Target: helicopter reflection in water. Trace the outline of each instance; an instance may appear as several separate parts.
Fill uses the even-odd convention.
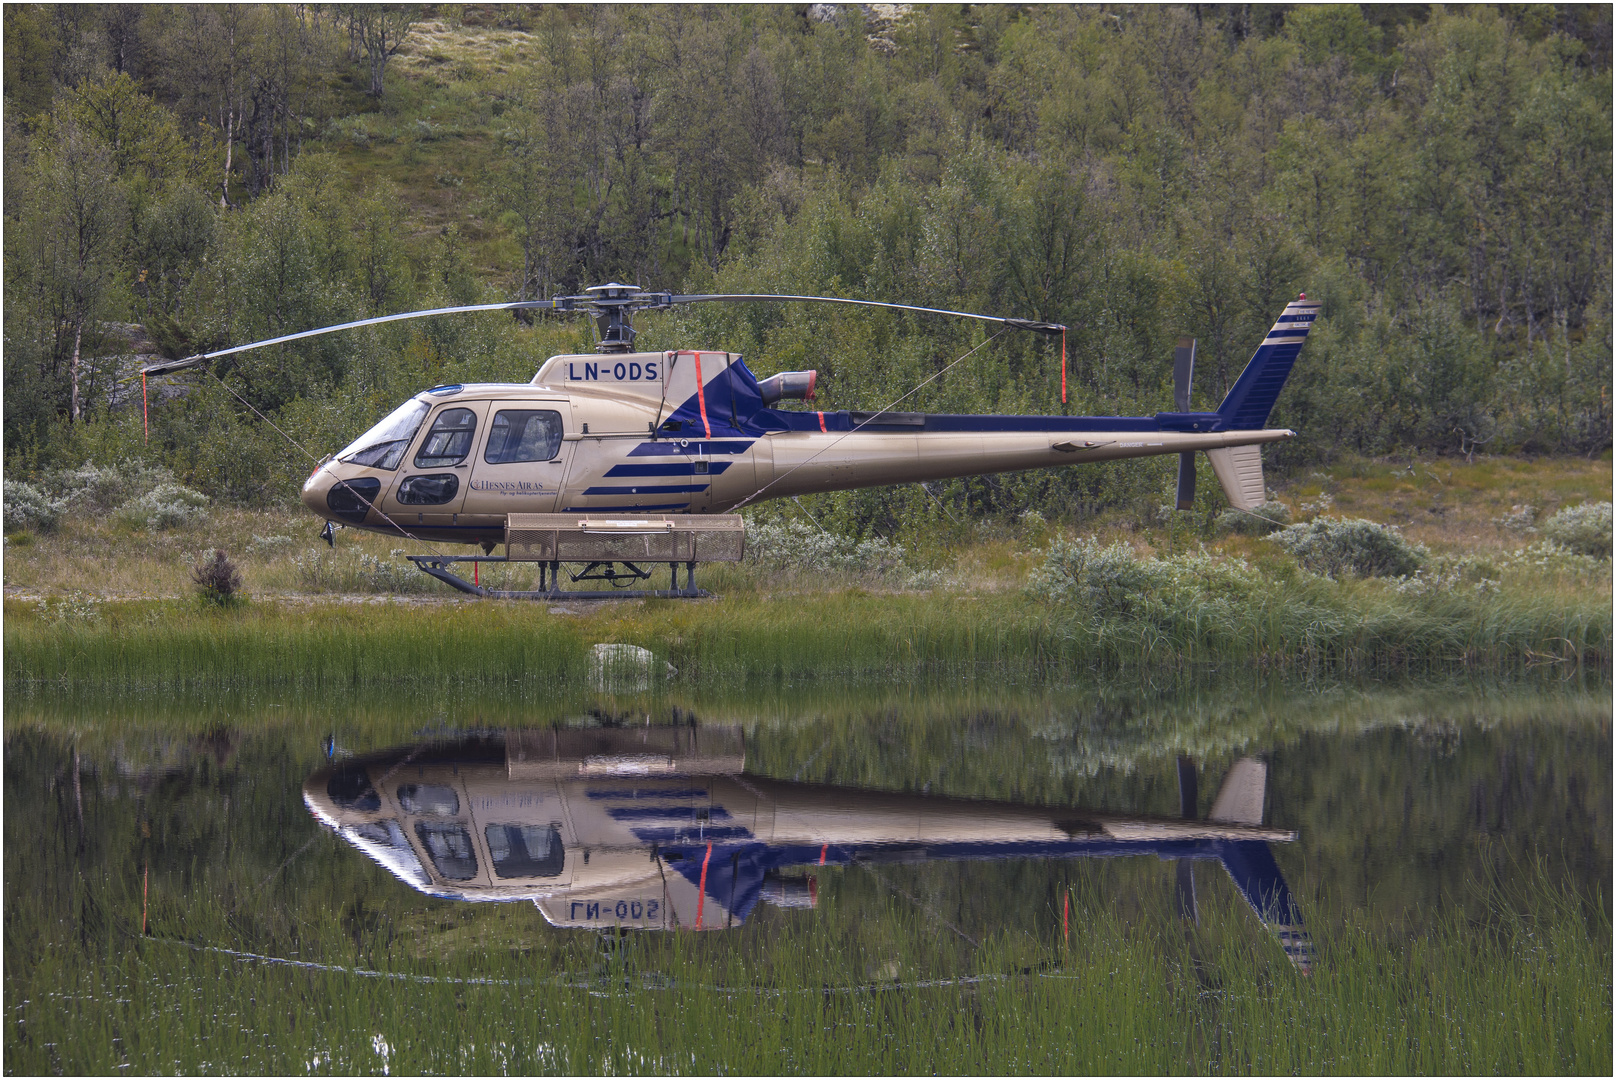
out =
[[[549,924],[573,929],[716,930],[742,925],[761,900],[792,909],[817,907],[817,881],[803,871],[854,864],[1154,855],[1177,863],[1180,912],[1195,916],[1193,861],[1217,861],[1298,969],[1311,968],[1311,944],[1269,844],[1295,840],[1295,833],[1262,826],[1267,767],[1248,757],[1232,766],[1206,819],[1195,817],[1194,767],[1179,765],[1184,814],[1175,819],[787,782],[746,773],[742,732],[736,727],[646,727],[518,731],[408,747],[348,759],[316,772],[304,786],[304,802],[318,820],[411,886],[433,897],[469,901],[533,901]]]

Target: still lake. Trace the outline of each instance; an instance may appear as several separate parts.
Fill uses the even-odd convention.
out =
[[[1610,1067],[1611,693],[1608,681],[1234,685],[773,685],[703,697],[668,690],[642,695],[258,694],[106,699],[11,693],[5,704],[5,1057],[7,1073],[204,1072],[374,1073],[1380,1071],[1608,1072]]]

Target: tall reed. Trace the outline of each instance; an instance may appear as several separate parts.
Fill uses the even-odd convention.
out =
[[[646,935],[602,947],[588,934],[431,961],[355,949],[351,918],[300,927],[280,956],[241,956],[186,944],[240,939],[229,904],[200,905],[143,939],[128,918],[106,917],[86,935],[56,931],[39,943],[7,939],[5,1053],[13,1072],[542,1073],[1291,1073],[1608,1073],[1611,1063],[1610,920],[1546,883],[1525,915],[1519,898],[1495,898],[1495,924],[1480,928],[1452,918],[1413,938],[1391,937],[1349,917],[1324,932],[1311,976],[1294,970],[1233,900],[1208,902],[1202,920],[1223,930],[1182,929],[1160,911],[1130,922],[1075,889],[1077,932],[1061,941],[990,937],[974,949],[952,949],[933,918],[898,901],[852,935],[845,922],[823,918],[768,927],[740,942],[721,935]],[[10,890],[7,922],[40,926],[26,890]],[[91,889],[91,906],[129,906],[136,897]]]

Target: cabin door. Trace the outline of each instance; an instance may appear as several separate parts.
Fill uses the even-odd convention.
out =
[[[475,447],[486,425],[486,403],[477,401],[451,401],[436,407],[424,427],[424,432],[402,463],[391,486],[385,492],[378,506],[392,522],[407,531],[413,526],[450,527],[460,524]]]
[[[489,407],[485,438],[474,462],[463,512],[470,519],[504,518],[511,513],[554,513],[574,443],[564,440],[572,425],[569,403],[564,400],[530,400],[513,402],[494,401]]]

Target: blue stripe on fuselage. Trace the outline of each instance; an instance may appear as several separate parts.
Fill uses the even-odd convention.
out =
[[[664,789],[635,787],[631,789],[586,789],[585,794],[590,800],[625,799],[695,798],[707,796],[708,792],[706,788],[670,788]]]
[[[710,462],[706,474],[697,474],[694,461],[670,464],[623,464],[612,466],[604,475],[608,477],[653,477],[703,475],[719,475],[730,467],[731,462]]]
[[[700,823],[691,823],[678,827],[666,827],[656,828],[638,827],[632,829],[633,835],[642,842],[662,844],[687,843],[702,843],[753,839],[749,829],[739,826],[705,826]]]
[[[717,441],[701,439],[683,440],[671,438],[641,443],[630,452],[629,457],[687,455],[742,454],[751,448],[755,440]]]
[[[919,433],[926,432],[955,433],[1023,433],[1156,432],[1163,429],[1154,417],[1011,416],[955,414],[925,414],[922,427],[883,425],[878,420],[858,430],[873,433]],[[846,433],[854,428],[846,411],[817,413],[776,410],[761,410],[778,423],[778,429],[819,432],[821,415],[827,432]]]
[[[731,815],[721,807],[697,807],[686,805],[684,806],[650,807],[620,807],[608,808],[607,812],[613,819],[621,821],[658,820],[670,820],[685,821],[699,809],[709,814],[709,820],[731,820]]]
[[[689,502],[673,504],[663,504],[643,505],[635,504],[580,506],[569,506],[564,508],[562,512],[570,513],[575,512],[597,511],[617,513],[642,513],[656,511],[675,511],[689,509]]]
[[[598,495],[674,494],[698,493],[707,490],[708,484],[691,485],[602,486],[593,486],[584,490],[583,494],[587,496]]]

